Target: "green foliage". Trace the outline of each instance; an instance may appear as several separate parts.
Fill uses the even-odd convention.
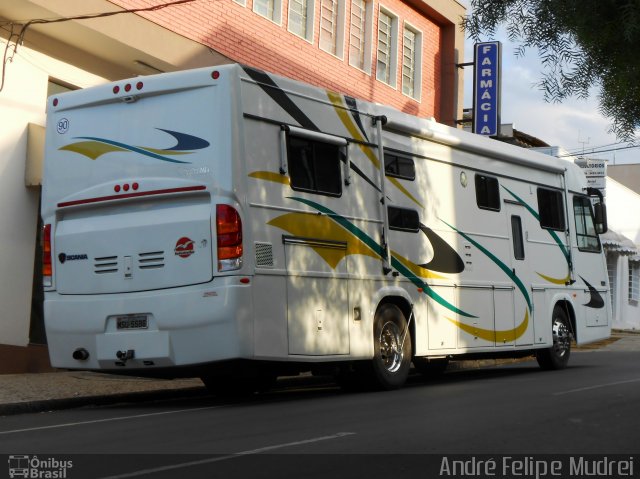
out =
[[[592,86],[599,88],[599,102],[601,113],[611,120],[611,130],[620,140],[633,141],[636,129],[640,128],[640,0],[471,0],[472,14],[464,19],[463,26],[470,38],[477,42],[482,37],[493,38],[499,26],[505,25],[509,40],[518,44],[516,54],[522,55],[529,48],[538,48],[544,69],[539,85],[547,101],[559,102],[570,96],[586,98]]]

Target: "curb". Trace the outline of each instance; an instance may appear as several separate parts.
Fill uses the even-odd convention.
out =
[[[0,416],[5,416],[32,413],[38,413],[92,406],[104,406],[122,403],[129,403],[150,402],[177,399],[183,399],[214,396],[203,386],[168,389],[162,389],[110,394],[80,396],[0,404]],[[333,380],[323,376],[310,376],[283,377],[279,381],[279,386],[273,389],[282,390],[304,388],[311,386],[337,386]],[[453,372],[493,367],[503,364],[517,363],[532,358],[522,358],[518,359],[496,360],[497,359],[452,361],[447,370]]]
[[[58,410],[71,409],[89,406],[102,406],[125,402],[130,403],[172,399],[188,398],[205,396],[209,395],[208,391],[203,387],[188,388],[168,390],[167,389],[113,394],[98,396],[84,396],[12,403],[0,404],[0,416],[14,415],[28,413],[37,413]]]
[[[0,416],[4,416],[31,413],[36,413],[85,407],[90,406],[102,406],[120,403],[127,403],[150,402],[177,399],[182,399],[212,396],[204,386],[200,386],[169,389],[161,389],[110,394],[81,396],[0,404]],[[514,364],[535,360],[532,355],[520,358],[461,360],[454,360],[450,362],[447,371],[455,372],[495,367],[503,365]],[[312,385],[320,385],[335,384],[332,380],[320,377],[308,377],[297,376],[288,378],[280,378],[278,389],[305,387]],[[599,346],[617,341],[621,337],[615,337],[613,333],[611,338],[595,345]],[[576,348],[576,352],[591,352],[597,348],[584,347]],[[636,332],[635,336],[640,336],[640,332]]]

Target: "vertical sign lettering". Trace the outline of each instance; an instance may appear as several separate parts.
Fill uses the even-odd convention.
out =
[[[476,44],[474,58],[474,96],[473,119],[473,133],[489,136],[497,136],[500,132],[500,96],[501,90],[500,86],[501,76],[501,42],[486,42]]]

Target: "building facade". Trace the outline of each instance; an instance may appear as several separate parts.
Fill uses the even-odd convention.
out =
[[[408,113],[425,117],[435,117],[438,121],[452,125],[462,115],[458,100],[460,82],[457,74],[458,53],[463,51],[463,35],[458,23],[465,9],[455,1],[390,0],[223,0],[188,2],[160,10],[139,13],[144,17],[169,30],[207,46],[229,59],[366,100],[388,104]],[[158,0],[110,0],[125,9],[136,9],[158,4]]]
[[[640,216],[635,212],[640,211],[640,194],[608,176],[606,182],[608,217],[610,231],[603,238],[603,244],[606,254],[613,310],[613,327],[621,329],[640,329]],[[633,165],[637,170],[640,165]]]
[[[19,0],[0,0],[0,44],[8,57],[0,76],[0,123],[3,133],[0,143],[0,277],[0,373],[44,370],[47,364],[46,339],[42,323],[39,236],[39,209],[46,97],[51,94],[129,77],[190,68],[239,62],[370,101],[388,104],[408,113],[431,118],[453,126],[462,115],[462,75],[456,64],[462,62],[464,36],[459,24],[466,9],[454,0]]]

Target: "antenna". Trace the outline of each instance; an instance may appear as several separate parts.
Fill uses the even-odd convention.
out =
[[[578,139],[578,143],[581,143],[582,145],[582,157],[584,157],[585,149],[585,145],[590,143],[590,137],[587,137],[586,141],[584,140],[580,140],[580,131],[579,129]]]

